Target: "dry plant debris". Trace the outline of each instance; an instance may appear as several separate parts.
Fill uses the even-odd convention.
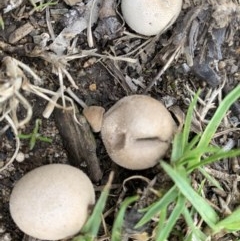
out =
[[[93,134],[85,119],[74,106],[77,105],[81,112],[84,106],[101,106],[107,109],[124,96],[132,94],[147,94],[163,102],[171,110],[179,110],[175,114],[175,118],[182,127],[182,117],[198,88],[202,88],[193,117],[192,134],[201,132],[205,128],[222,99],[240,82],[239,44],[240,40],[240,4],[238,0],[204,1],[185,0],[180,14],[174,25],[161,35],[146,37],[133,32],[124,21],[120,7],[121,1],[107,0],[55,1],[5,0],[0,3],[0,58],[1,62],[0,85],[0,240],[17,241],[35,240],[18,231],[9,216],[8,203],[11,190],[16,182],[24,173],[44,164],[53,163],[70,163],[86,170],[97,185],[105,185],[110,170],[114,170],[116,174],[110,201],[107,203],[105,216],[105,240],[109,240],[109,232],[114,215],[112,210],[117,208],[116,200],[120,198],[122,183],[136,174],[119,168],[110,161],[99,134]],[[206,183],[203,190],[205,197],[220,214],[226,215],[239,205],[239,156],[219,161],[206,167],[205,171],[219,182],[222,188],[218,189]],[[227,150],[240,147],[240,104],[238,100],[232,106],[215,134],[212,143]],[[156,175],[156,182],[145,191],[142,184],[135,182],[130,183],[131,188],[122,195],[134,195],[137,191],[147,198],[160,190],[165,179],[169,187],[169,181],[157,167],[140,173],[151,181]],[[53,144],[38,143],[31,152],[27,144],[18,137],[20,133],[33,126],[36,118],[42,118],[44,135],[54,137]],[[211,239],[215,240],[234,240],[240,237],[239,232],[232,234],[222,234]],[[200,172],[192,174],[192,185],[197,190],[204,178]],[[20,150],[25,155],[24,162],[13,162]],[[133,233],[126,231],[125,240],[131,240]],[[72,114],[51,115],[56,108],[56,112]],[[151,240],[148,235],[144,238],[140,235],[143,240]],[[70,153],[75,157],[68,158],[66,153]],[[179,229],[183,223],[177,223]],[[174,233],[169,240],[174,240]],[[201,222],[196,219],[201,227]]]

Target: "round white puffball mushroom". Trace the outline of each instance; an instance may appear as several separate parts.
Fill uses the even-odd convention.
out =
[[[19,180],[13,189],[10,198],[10,212],[13,219],[19,228],[25,233],[35,238],[43,240],[57,240],[69,237],[78,233],[84,224],[88,216],[89,209],[95,202],[95,195],[92,183],[88,177],[80,170],[71,166],[63,164],[50,164],[34,169],[28,173]]]
[[[182,0],[121,0],[121,7],[123,16],[128,26],[138,33],[144,35],[149,36],[158,34],[162,32],[172,25],[175,21],[180,13],[182,4]]]
[[[165,155],[169,147],[176,129],[176,125],[171,115],[162,103],[150,97],[143,95],[134,95],[125,97],[120,100],[107,111],[104,116],[102,129],[101,132],[103,142],[108,153],[112,160],[119,165],[128,169],[139,170],[152,167],[157,164],[160,158]]]

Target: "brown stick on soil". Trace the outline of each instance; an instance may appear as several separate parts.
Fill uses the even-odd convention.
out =
[[[68,153],[69,158],[69,162],[74,166],[80,167],[83,162],[86,162],[87,166],[87,171],[91,180],[94,182],[99,182],[102,177],[102,172],[99,165],[99,161],[96,154],[96,144],[95,139],[85,117],[79,113],[76,113],[77,120],[81,124],[78,124],[74,118],[72,111],[65,111],[60,109],[56,109],[54,115],[55,113],[55,121],[58,128],[63,141],[63,143]]]
[[[102,19],[107,17],[116,16],[115,7],[115,0],[103,0],[103,2],[101,8],[99,12],[99,18]]]
[[[98,25],[94,32],[95,37],[100,40],[104,39],[105,40],[109,40],[114,39],[121,35],[122,24],[120,22],[117,16],[116,11],[116,0],[103,0],[101,8],[99,12],[99,18]]]

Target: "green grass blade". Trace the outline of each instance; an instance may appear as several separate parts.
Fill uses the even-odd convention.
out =
[[[159,232],[163,229],[165,224],[167,221],[167,210],[168,208],[166,207],[162,209],[161,210],[159,220],[157,227],[157,232],[156,230],[157,236]]]
[[[40,119],[36,119],[35,123],[35,127],[34,128],[30,139],[29,148],[31,150],[33,149],[36,143],[39,131],[40,126],[42,122]]]
[[[171,161],[172,163],[176,162],[182,157],[186,147],[188,146],[189,135],[191,128],[191,123],[193,111],[195,105],[197,100],[197,96],[199,96],[196,94],[193,101],[192,102],[189,107],[188,110],[184,125],[183,131],[179,133],[176,133],[174,137],[172,150],[171,157]]]
[[[171,163],[175,163],[176,162],[182,157],[184,149],[183,151],[183,147],[182,145],[183,141],[183,133],[177,133],[174,137],[172,148],[171,159]]]
[[[236,210],[231,214],[224,219],[218,222],[213,230],[214,230],[214,233],[216,233],[224,229],[225,230],[230,231],[228,232],[232,232],[239,231],[240,229],[240,208]]]
[[[112,181],[113,177],[113,173],[110,173],[109,179],[102,192],[99,199],[98,200],[91,215],[84,226],[81,230],[82,235],[80,235],[74,238],[72,241],[82,241],[95,240],[93,239],[97,236],[101,223],[102,214],[105,207]]]
[[[33,134],[20,134],[17,136],[21,139],[25,140],[26,139],[30,139],[32,135]]]
[[[198,163],[194,163],[193,165],[189,165],[188,170],[190,172],[191,172],[195,169],[214,162],[222,159],[227,158],[233,157],[240,156],[240,149],[234,149],[236,150],[224,151],[221,150],[221,151],[210,156],[206,158],[200,162]]]
[[[197,240],[200,241],[205,241],[207,240],[207,236],[199,229],[201,228],[196,227],[189,211],[187,207],[184,207],[184,209],[182,213],[186,222],[188,226],[191,230],[191,231],[184,240],[187,241]]]
[[[221,149],[219,147],[209,146],[205,148],[194,148],[194,149],[184,153],[184,156],[178,162],[178,164],[185,165],[183,164],[187,164],[188,168],[190,167],[188,166],[193,166],[199,164],[200,160],[201,157],[205,154],[209,154],[219,152]]]
[[[223,100],[220,104],[216,111],[211,120],[208,124],[204,131],[198,144],[198,147],[203,148],[207,147],[209,144],[218,127],[226,113],[234,102],[239,98],[240,98],[240,85],[239,85],[233,89]]]
[[[199,90],[194,97],[193,100],[190,105],[188,109],[184,125],[183,132],[182,147],[183,151],[187,146],[189,138],[189,134],[191,129],[191,124],[194,108],[195,104],[196,106],[198,95],[199,97],[200,91],[201,90]]]
[[[187,145],[185,148],[185,152],[189,152],[191,150],[196,146],[200,139],[201,135],[200,133],[198,134],[196,134],[193,138]]]
[[[1,14],[0,15],[0,27],[3,31],[5,28],[5,24]]]
[[[111,241],[121,241],[122,239],[122,233],[121,231],[123,226],[124,218],[125,213],[128,206],[132,203],[136,201],[140,197],[136,196],[132,196],[134,197],[129,197],[125,199],[122,203],[120,207],[120,209],[114,222],[112,230]]]
[[[146,212],[142,218],[137,224],[135,227],[135,228],[139,228],[140,227],[151,220],[153,217],[161,212],[161,210],[165,208],[170,204],[176,199],[178,195],[178,190],[177,192],[176,186],[174,186],[158,201],[152,205],[151,206],[147,212]]]
[[[50,138],[42,136],[38,136],[37,139],[43,142],[50,143],[52,143],[54,141]]]
[[[190,202],[201,216],[206,223],[211,227],[214,228],[215,224],[218,220],[219,219],[217,214],[214,210],[207,202],[207,201],[198,194],[196,192],[190,185],[186,179],[176,170],[175,170],[170,166],[166,163],[162,162],[161,165],[166,172],[172,179],[181,192]]]
[[[224,190],[218,181],[212,176],[206,172],[203,168],[199,167],[198,169],[206,179],[216,187],[221,190]]]
[[[159,228],[158,229],[155,239],[157,241],[163,241],[167,240],[168,237],[178,219],[182,212],[184,208],[186,199],[185,198],[184,196],[180,195],[179,196],[177,200],[176,204],[174,208],[171,212],[171,213],[168,219],[165,223],[163,227]]]
[[[171,160],[172,163],[176,162],[182,157],[183,153],[183,149],[182,145],[183,139],[183,134],[181,133],[177,133],[174,137],[173,143],[172,147]]]

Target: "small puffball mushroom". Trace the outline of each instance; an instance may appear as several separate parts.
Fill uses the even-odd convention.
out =
[[[105,111],[106,110],[102,107],[98,106],[86,106],[83,110],[83,114],[87,120],[91,127],[94,133],[95,132],[100,132],[102,125],[103,115]]]
[[[138,33],[148,36],[155,35],[160,33],[164,31],[174,23],[180,13],[182,4],[182,0],[121,0],[121,7],[123,16],[126,22],[129,26],[131,28]]]
[[[19,180],[13,189],[10,198],[10,212],[13,219],[20,229],[27,234],[35,238],[43,240],[57,240],[69,237],[78,233],[84,224],[87,218],[89,209],[95,202],[95,195],[92,183],[86,175],[80,170],[69,165],[61,164],[50,164],[34,169],[28,173]]]
[[[160,158],[164,156],[169,147],[175,131],[176,129],[176,125],[171,115],[162,103],[150,97],[143,95],[134,95],[125,97],[120,100],[105,113],[101,133],[103,142],[111,159],[119,165],[128,169],[138,170],[152,167],[158,162]]]

